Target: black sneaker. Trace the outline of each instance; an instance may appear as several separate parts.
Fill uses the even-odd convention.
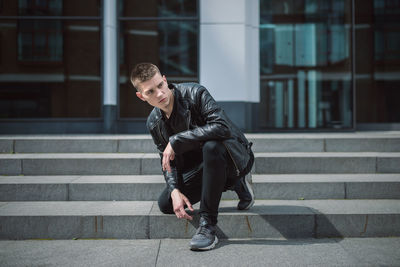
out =
[[[218,242],[218,239],[216,235],[216,228],[215,226],[208,223],[207,220],[200,216],[199,227],[197,230],[190,243],[190,249],[193,250],[209,250],[213,249]]]
[[[241,178],[236,184],[234,189],[238,196],[240,200],[237,206],[238,211],[239,210],[246,210],[250,208],[254,205],[254,193],[252,187],[251,172],[244,177]]]

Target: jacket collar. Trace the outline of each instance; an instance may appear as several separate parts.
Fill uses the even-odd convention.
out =
[[[175,112],[182,112],[182,110],[185,114],[189,109],[188,103],[182,97],[181,93],[178,88],[178,85],[174,83],[169,83],[168,86],[170,90],[173,90],[174,100],[174,109],[176,108]],[[158,118],[162,119],[163,117],[164,119],[164,115],[161,109],[157,108],[155,108],[156,113]],[[183,108],[184,110],[181,109]]]

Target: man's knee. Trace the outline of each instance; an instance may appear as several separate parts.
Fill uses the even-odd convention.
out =
[[[213,141],[208,141],[204,143],[202,148],[203,152],[203,154],[210,155],[220,155],[224,153],[225,153],[225,147],[221,141],[217,141],[211,140]]]
[[[161,194],[158,200],[158,205],[161,212],[165,214],[174,214],[172,204],[168,197],[167,198],[163,195],[165,194]]]

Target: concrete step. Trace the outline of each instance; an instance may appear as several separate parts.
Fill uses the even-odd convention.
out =
[[[190,238],[194,233],[198,225],[197,204],[194,221],[179,220],[173,215],[161,214],[155,201],[99,201],[93,202],[87,201],[47,202],[0,202],[0,239],[20,239],[43,238],[60,239],[83,238],[119,238],[127,239]],[[339,237],[377,237],[400,236],[400,200],[267,200],[259,200],[251,210],[242,212],[236,210],[236,201],[221,201],[218,228],[218,235],[222,238],[310,238]]]
[[[303,134],[296,133],[270,134],[246,134],[249,140],[254,143],[253,148],[254,152],[400,152],[400,132],[392,131],[387,132],[365,132],[343,133],[325,133]],[[157,152],[150,135],[24,135],[20,136],[0,136],[0,153],[153,153]]]
[[[152,175],[161,173],[160,160],[158,153],[56,153],[48,154],[29,153],[25,154],[0,154],[0,175],[113,175]],[[290,153],[255,153],[255,158],[254,173],[259,174],[318,173],[400,173],[400,153],[360,152],[349,152],[345,153],[331,152],[317,152],[303,153],[292,152]]]
[[[160,193],[165,187],[164,178],[160,175],[107,175],[104,176],[0,176],[0,201],[110,201],[114,200],[121,201],[156,201]],[[276,174],[271,175],[253,175],[253,188],[257,199],[285,199],[289,200],[304,199],[400,199],[400,174],[394,174]],[[237,199],[236,193],[232,191],[226,191],[221,199]]]
[[[2,267],[21,266],[64,266],[83,267],[92,266],[101,267],[124,266],[143,266],[166,267],[180,266],[201,267],[226,267],[260,266],[277,267],[287,266],[306,267],[328,267],[349,266],[356,267],[377,266],[396,267],[400,266],[399,250],[400,246],[400,238],[392,237],[388,238],[331,238],[317,239],[313,238],[299,239],[265,238],[221,239],[213,251],[205,253],[195,253],[189,250],[190,239],[123,239],[111,240],[105,239],[85,240],[6,240],[0,241],[0,255]]]

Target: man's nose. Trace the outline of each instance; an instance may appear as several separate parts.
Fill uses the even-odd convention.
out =
[[[157,97],[158,97],[164,94],[164,92],[160,89],[158,89],[157,92]]]

